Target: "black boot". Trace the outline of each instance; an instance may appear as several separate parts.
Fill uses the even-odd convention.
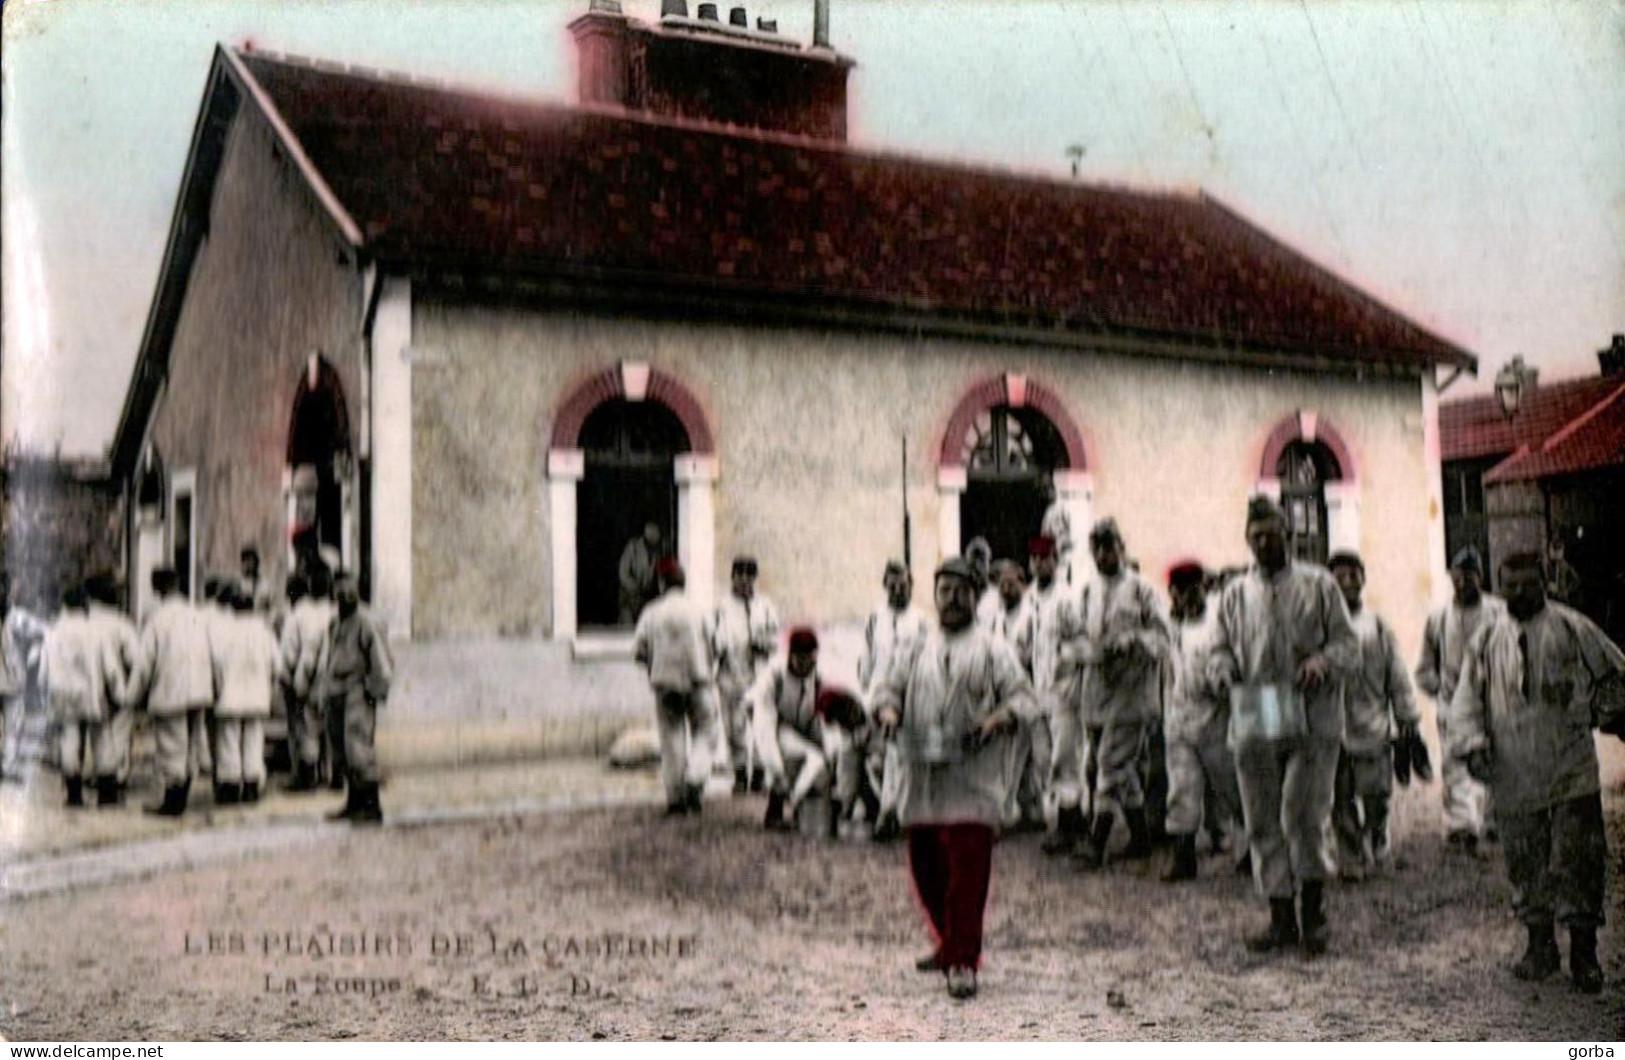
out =
[[[1095,814],[1089,835],[1072,858],[1072,866],[1079,871],[1104,868],[1108,859],[1107,851],[1112,830],[1115,822],[1113,814],[1109,812]]]
[[[357,806],[348,819],[352,825],[379,825],[384,821],[379,798],[379,785],[375,782],[364,782],[352,781],[352,789],[359,789],[357,796]]]
[[[750,790],[753,792],[761,792],[764,788],[766,783],[764,770],[757,768],[751,772],[750,779]]]
[[[879,842],[893,842],[901,836],[901,827],[897,815],[893,812],[884,812],[877,818],[873,835],[875,840]]]
[[[65,806],[79,808],[85,805],[83,798],[83,782],[81,777],[65,777],[66,797]]]
[[[96,779],[97,807],[117,806],[121,801],[120,785],[116,776],[103,776]]]
[[[778,792],[774,791],[769,793],[764,823],[764,827],[769,830],[785,830],[787,826],[784,817],[785,796]]]
[[[734,770],[734,782],[732,792],[736,795],[744,794],[748,792],[749,788],[749,772],[743,767],[739,767]]]
[[[1081,807],[1073,806],[1060,808],[1058,815],[1056,832],[1046,838],[1040,848],[1046,855],[1057,856],[1072,852],[1083,839],[1086,826]]]
[[[1526,981],[1540,981],[1559,971],[1561,966],[1561,959],[1552,923],[1527,925],[1528,942],[1525,954],[1513,968],[1515,978]]]
[[[1144,807],[1125,808],[1125,820],[1129,830],[1130,840],[1122,854],[1125,859],[1143,859],[1151,855],[1152,849],[1147,812]]]
[[[1198,874],[1197,843],[1196,836],[1193,834],[1174,836],[1174,856],[1171,865],[1161,878],[1164,883],[1172,883],[1196,879]]]
[[[1263,953],[1295,946],[1300,941],[1293,898],[1271,898],[1270,902],[1271,918],[1269,927],[1261,934],[1249,937],[1244,942],[1250,952]]]
[[[872,831],[878,830],[880,813],[880,800],[877,794],[866,790],[860,793],[860,799],[865,812],[865,819]]]
[[[1253,875],[1253,863],[1250,848],[1243,850],[1241,857],[1236,864],[1235,869],[1236,875],[1245,877],[1249,877]]]
[[[844,808],[841,800],[831,799],[829,803],[829,808],[827,830],[827,838],[832,841],[839,840],[839,827],[842,817]]]
[[[184,813],[187,803],[188,787],[184,785],[173,785],[165,788],[162,802],[156,806],[143,807],[146,813],[159,816],[180,816]]]
[[[1582,926],[1570,925],[1570,967],[1572,982],[1580,992],[1588,994],[1600,993],[1603,986],[1603,974],[1597,957],[1596,948],[1597,939],[1595,926]]]
[[[357,790],[357,785],[352,782],[346,786],[346,800],[343,807],[326,815],[326,819],[332,821],[339,821],[348,820],[356,814],[360,807],[360,795]]]
[[[240,801],[245,804],[253,804],[258,802],[260,797],[259,782],[245,782],[242,787],[241,796]]]
[[[1315,957],[1325,953],[1328,945],[1326,916],[1324,910],[1324,884],[1320,881],[1306,881],[1302,884],[1301,895],[1302,908],[1300,921],[1302,934],[1301,939],[1304,952],[1307,956]]]
[[[215,806],[237,805],[241,800],[241,786],[236,783],[216,783],[215,788]]]
[[[284,790],[290,793],[306,793],[313,792],[317,787],[316,769],[314,764],[305,762],[296,762],[293,778]]]

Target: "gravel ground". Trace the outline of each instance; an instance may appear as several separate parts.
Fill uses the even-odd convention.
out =
[[[1577,996],[1564,977],[1531,987],[1507,972],[1521,945],[1497,852],[1477,862],[1442,850],[1435,788],[1405,793],[1396,809],[1397,870],[1390,877],[1333,891],[1333,953],[1317,961],[1245,954],[1238,940],[1267,917],[1249,885],[1209,858],[1201,881],[1171,889],[1157,882],[1161,859],[1081,877],[1042,857],[1032,836],[998,847],[981,996],[965,1004],[947,999],[940,979],[910,970],[928,941],[907,888],[902,847],[849,843],[837,847],[758,830],[759,798],[709,803],[704,819],[669,822],[648,808],[500,816],[487,821],[355,832],[245,862],[0,905],[0,1032],[10,1039],[851,1039],[1618,1039],[1625,1036],[1625,950],[1617,925],[1603,931],[1604,994]],[[1622,755],[1609,751],[1606,804],[1616,867],[1625,844]],[[1610,896],[1613,924],[1625,920],[1617,874]]]

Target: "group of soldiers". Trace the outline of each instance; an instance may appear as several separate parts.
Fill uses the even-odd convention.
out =
[[[260,581],[258,551],[244,548],[240,578],[212,576],[204,580],[203,600],[193,603],[174,569],[160,568],[150,574],[155,602],[138,627],[118,606],[118,586],[110,575],[96,575],[62,593],[58,613],[48,625],[9,606],[4,640],[6,773],[14,778],[30,666],[47,708],[54,753],[70,809],[86,807],[89,792],[99,807],[118,806],[129,781],[138,713],[145,713],[155,744],[154,765],[163,798],[146,811],[165,817],[185,814],[195,776],[211,775],[214,807],[257,803],[267,784],[266,727],[277,707],[286,718],[291,776],[285,790],[299,794],[317,791],[324,770],[331,788],[346,790],[346,804],[331,817],[359,824],[381,823],[378,762],[374,747],[376,709],[387,697],[393,668],[385,636],[361,604],[356,579],[321,562],[306,564],[288,580],[284,604]]]
[[[973,996],[995,839],[1001,832],[1046,829],[1042,850],[1088,872],[1154,852],[1146,783],[1159,757],[1166,772],[1167,883],[1195,878],[1201,833],[1232,854],[1270,903],[1269,925],[1244,941],[1254,953],[1298,949],[1311,958],[1329,946],[1326,886],[1333,876],[1357,879],[1390,866],[1389,804],[1395,782],[1432,776],[1412,679],[1391,628],[1364,602],[1365,562],[1354,552],[1335,552],[1324,566],[1293,559],[1289,521],[1273,499],[1254,497],[1245,517],[1252,566],[1218,575],[1191,560],[1168,571],[1168,602],[1134,567],[1115,521],[1104,518],[1087,535],[1092,568],[1073,579],[1070,542],[1046,532],[1030,541],[1027,567],[969,548],[934,572],[934,620],[914,607],[908,570],[892,562],[883,574],[887,600],[868,620],[855,690],[820,680],[816,630],[795,628],[778,655],[779,614],[755,589],[756,561],[735,560],[728,599],[706,614],[685,593],[681,566],[667,559],[656,570],[660,594],[640,615],[634,644],[656,694],[669,814],[697,813],[712,762],[732,768],[735,792],[768,787],[767,827],[786,828],[806,806],[827,806],[829,834],[860,812],[879,839],[906,833],[913,882],[938,944],[916,967],[945,974],[952,997]],[[1430,616],[1414,683],[1435,700],[1448,837],[1464,853],[1498,836],[1529,942],[1514,974],[1535,981],[1560,969],[1555,923],[1569,927],[1571,979],[1582,992],[1602,989],[1595,937],[1602,920],[1606,853],[1593,729],[1625,739],[1625,655],[1584,615],[1547,599],[1540,555],[1509,555],[1499,569],[1504,601],[1485,593],[1481,558],[1469,548],[1452,559],[1453,600]],[[1111,842],[1121,820],[1127,842]]]

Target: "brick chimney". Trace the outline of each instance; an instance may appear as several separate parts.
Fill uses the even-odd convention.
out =
[[[1598,356],[1601,374],[1605,376],[1612,376],[1625,374],[1625,334],[1616,333],[1612,337],[1611,345],[1598,351]]]
[[[612,104],[665,116],[688,118],[844,142],[847,132],[847,79],[854,62],[821,42],[827,39],[827,0],[819,0],[819,40],[807,46],[776,33],[776,23],[761,19],[752,30],[745,7],[734,5],[723,22],[716,3],[699,3],[695,17],[688,16],[686,0],[663,0],[660,22],[651,24],[625,16],[617,0],[590,0],[589,10],[569,25],[578,47],[580,100],[585,103]]]

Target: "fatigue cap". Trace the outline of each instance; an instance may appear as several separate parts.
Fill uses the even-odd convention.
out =
[[[1481,556],[1476,548],[1468,545],[1457,552],[1451,563],[1451,569],[1468,573],[1484,574]]]

